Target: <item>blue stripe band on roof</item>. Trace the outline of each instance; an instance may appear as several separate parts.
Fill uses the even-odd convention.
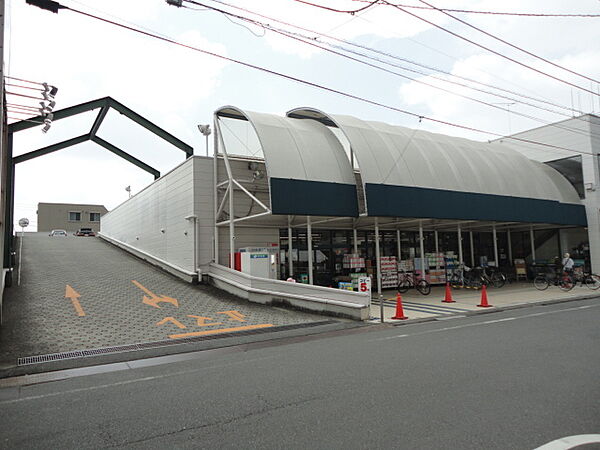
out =
[[[561,225],[587,226],[585,207],[581,205],[559,203],[558,201],[477,193],[415,187],[367,183],[365,187],[367,206],[369,216],[405,217],[492,221],[508,221],[534,223],[547,223]]]
[[[358,217],[358,206],[356,186],[347,184],[302,180],[276,178],[270,177],[271,207],[273,214],[354,217]]]

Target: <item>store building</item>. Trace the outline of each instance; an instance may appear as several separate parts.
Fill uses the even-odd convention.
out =
[[[281,281],[293,277],[301,284],[350,288],[360,274],[371,276],[377,291],[394,286],[398,267],[423,273],[434,283],[443,283],[448,272],[461,263],[473,266],[483,264],[511,267],[516,260],[536,261],[553,259],[569,248],[564,246],[586,235],[589,214],[573,183],[550,165],[528,157],[505,143],[484,143],[340,115],[332,115],[310,108],[294,109],[284,116],[244,111],[235,107],[224,107],[215,112],[214,157],[193,157],[103,217],[102,236],[193,281],[201,273],[222,288],[256,297],[275,290],[287,299],[305,294],[287,292],[292,284]],[[266,277],[253,277],[240,255],[251,251],[270,262],[276,283],[264,286]],[[243,147],[256,146],[255,156],[241,155],[235,139],[228,138],[227,131],[239,127],[250,137]],[[338,301],[352,303],[357,298],[350,296]],[[330,289],[313,294],[327,296]]]
[[[562,230],[560,234],[561,249],[569,252],[577,260],[586,262],[596,272],[600,272],[600,162],[598,158],[600,151],[600,117],[593,114],[587,114],[523,132],[496,141],[515,150],[530,159],[544,163],[560,172],[573,185],[586,209],[588,227],[570,231]],[[537,142],[545,145],[532,144],[525,141]],[[513,136],[521,141],[511,140]]]
[[[100,218],[109,211],[102,205],[77,204],[63,203],[38,203],[37,214],[37,223],[38,231],[43,232],[49,232],[55,229],[62,229],[73,233],[81,228],[91,228],[97,233],[100,229]]]

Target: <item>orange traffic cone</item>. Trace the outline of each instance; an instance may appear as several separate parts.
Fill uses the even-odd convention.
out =
[[[493,306],[488,303],[486,284],[485,286],[485,283],[482,287],[481,303],[478,305],[476,306],[481,307],[489,307]]]
[[[395,316],[392,317],[393,320],[405,320],[409,318],[404,315],[402,301],[400,293],[397,293],[396,302],[396,311]]]
[[[455,302],[452,298],[451,290],[449,282],[447,282],[446,285],[445,295],[445,299],[441,302],[448,303],[453,303]]]

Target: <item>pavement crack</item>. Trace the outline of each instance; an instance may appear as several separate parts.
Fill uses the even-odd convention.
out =
[[[157,434],[136,440],[130,440],[107,447],[105,448],[113,448],[122,447],[134,444],[142,443],[151,441],[155,439],[171,436],[187,431],[195,431],[215,427],[225,426],[239,421],[292,407],[303,405],[315,401],[324,399],[324,397],[318,396],[277,405],[269,405],[264,398],[260,399],[266,404],[262,408],[243,414],[226,419],[219,420],[195,426],[186,427],[182,427],[176,430]]]

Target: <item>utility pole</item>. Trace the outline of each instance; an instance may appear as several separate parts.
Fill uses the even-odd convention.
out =
[[[0,80],[1,84],[0,101],[0,191],[0,217],[5,217],[4,211],[7,206],[5,193],[7,188],[6,184],[7,176],[7,171],[10,170],[8,163],[5,144],[5,123],[6,119],[5,108],[4,69],[4,33],[5,11],[5,0],[0,0]],[[0,225],[0,255],[4,255],[4,247],[6,244],[4,238],[5,234],[4,229],[7,225],[5,222]],[[0,327],[2,323],[2,308],[3,292],[0,292]]]

